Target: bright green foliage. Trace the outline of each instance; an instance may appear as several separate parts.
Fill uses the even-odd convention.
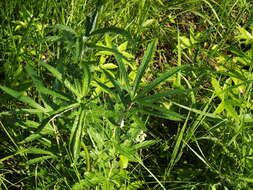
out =
[[[253,189],[253,169],[252,128],[253,124],[252,79],[253,51],[252,14],[253,6],[251,0],[193,0],[189,1],[177,0],[108,0],[102,1],[74,0],[20,1],[0,1],[0,38],[0,178],[0,189],[53,189],[94,190],[181,189]]]

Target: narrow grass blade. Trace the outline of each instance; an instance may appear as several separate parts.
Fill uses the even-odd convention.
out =
[[[140,84],[141,80],[148,65],[152,60],[154,54],[156,49],[156,47],[158,40],[156,39],[154,40],[149,44],[147,49],[145,53],[142,61],[141,64],[138,69],[134,82],[133,91],[133,95],[135,95],[137,91]]]
[[[176,121],[179,121],[185,118],[185,117],[173,111],[156,105],[148,103],[143,103],[141,104],[145,106],[143,109],[139,109],[141,110],[141,112],[148,114],[152,114],[150,115],[156,116],[160,118],[163,118]]]
[[[96,26],[99,13],[99,12],[102,7],[104,3],[104,1],[99,1],[101,0],[97,1],[96,8],[92,15],[86,17],[85,30],[86,28],[85,35],[88,36],[95,30]]]
[[[22,153],[37,154],[44,154],[53,156],[55,155],[51,152],[43,149],[37,148],[30,148],[28,149],[23,150],[19,151]]]
[[[0,86],[0,87],[3,91],[12,96],[18,100],[32,107],[42,111],[45,113],[49,111],[48,110],[44,108],[34,101],[34,100],[27,96],[25,96],[18,92],[7,87],[5,87],[1,85]]]
[[[157,78],[145,87],[144,88],[135,98],[135,100],[140,98],[144,96],[149,92],[152,90],[158,85],[173,75],[182,70],[188,68],[188,66],[186,65],[182,65],[184,66],[176,67],[174,68],[169,71],[170,72],[165,73],[159,77]]]
[[[150,102],[148,103],[156,102],[160,100],[165,97],[167,97],[173,95],[180,95],[187,94],[191,92],[197,91],[198,89],[194,88],[196,89],[179,90],[181,89],[172,89],[164,91],[161,92],[153,95],[142,97],[141,97],[137,99],[134,100],[141,103],[142,102]]]
[[[220,119],[220,117],[218,115],[210,113],[200,110],[188,107],[189,106],[182,105],[178,103],[171,101],[169,102],[174,103],[172,104],[176,105],[187,110],[195,113],[198,114],[212,118]]]
[[[116,95],[114,91],[106,85],[105,84],[100,82],[96,80],[94,81],[106,92],[110,94]]]
[[[13,157],[16,155],[27,153],[30,154],[37,154],[46,155],[51,157],[55,157],[57,156],[53,153],[49,151],[43,149],[37,148],[31,148],[27,149],[22,149],[13,154],[0,159],[0,163]]]
[[[54,131],[53,127],[48,123],[45,125],[45,127],[38,132],[37,131],[40,126],[40,124],[36,122],[29,120],[24,121],[26,122],[21,122],[19,125],[24,128],[25,128],[30,131],[36,131],[30,135],[26,138],[23,140],[26,142],[31,142],[35,140],[39,139],[43,136],[48,135],[46,136],[51,135],[53,135]],[[23,143],[22,140],[21,143]]]
[[[177,66],[181,66],[182,64],[182,53],[181,44],[180,35],[180,31],[178,27],[177,28],[177,39],[178,43],[177,52],[178,56],[177,54],[178,57],[177,62]],[[176,86],[179,87],[181,86],[181,75],[180,71],[177,73],[177,77],[175,83]]]
[[[148,140],[143,142],[142,142],[135,145],[134,146],[133,148],[136,150],[138,150],[142,149],[147,148],[159,142],[159,140]]]
[[[189,119],[190,113],[189,111],[189,114],[188,114],[183,126],[179,133],[178,137],[177,138],[176,143],[173,150],[170,161],[169,166],[169,173],[176,163],[176,158],[180,155],[178,155],[180,148],[181,143],[182,145],[183,137],[184,133]]]

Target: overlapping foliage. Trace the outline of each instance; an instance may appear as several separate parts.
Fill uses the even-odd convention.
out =
[[[0,154],[0,189],[98,189],[105,190],[120,189],[125,190],[144,189],[251,189],[253,184],[252,143],[252,74],[253,52],[252,3],[248,1],[223,1],[195,0],[187,2],[178,0],[168,1],[157,0],[123,1],[59,1],[21,2],[13,0],[1,2],[1,56],[0,69],[0,127],[1,131]]]

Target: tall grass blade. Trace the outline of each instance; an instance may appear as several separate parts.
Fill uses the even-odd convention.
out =
[[[141,103],[141,102],[145,102],[149,103],[156,102],[162,99],[163,98],[173,95],[180,95],[187,94],[191,92],[197,91],[198,89],[196,88],[194,89],[188,89],[184,90],[178,89],[173,89],[167,90],[157,93],[153,95],[137,98],[134,100]]]
[[[174,68],[169,71],[170,72],[165,73],[159,77],[157,78],[145,87],[144,88],[135,98],[136,99],[134,100],[139,99],[144,96],[149,92],[152,90],[158,85],[173,75],[182,70],[188,68],[188,66],[186,65],[182,65],[184,66],[176,67]]]
[[[163,108],[159,106],[147,103],[140,103],[145,106],[141,109],[139,109],[139,111],[144,113],[148,114],[161,118],[163,118],[176,121],[180,121],[185,118],[185,117],[171,110],[164,108]]]
[[[169,173],[176,163],[176,158],[180,155],[178,155],[180,148],[181,143],[182,145],[183,140],[183,136],[188,122],[190,114],[190,112],[189,112],[183,126],[180,131],[176,141],[176,143],[173,150],[170,161],[169,166]]]
[[[186,106],[173,101],[169,101],[172,103],[173,103],[173,104],[185,109],[194,113],[198,114],[212,118],[220,119],[222,118],[218,115],[210,113],[200,110]]]

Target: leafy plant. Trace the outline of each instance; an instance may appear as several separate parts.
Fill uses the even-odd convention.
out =
[[[136,162],[142,165],[157,181],[164,190],[163,185],[144,165],[138,153],[141,149],[146,148],[157,142],[153,140],[145,140],[145,124],[143,115],[152,115],[167,119],[180,120],[183,116],[158,104],[157,101],[167,96],[168,90],[154,95],[147,96],[154,88],[171,76],[186,68],[186,66],[177,67],[159,77],[149,84],[142,86],[141,82],[145,71],[151,61],[155,51],[157,39],[150,43],[134,78],[129,77],[126,67],[126,63],[132,65],[130,59],[134,57],[123,51],[127,43],[122,44],[118,49],[110,44],[107,36],[107,47],[102,45],[89,43],[88,40],[95,35],[111,32],[122,34],[131,40],[128,33],[118,28],[94,30],[100,5],[97,10],[87,21],[88,25],[85,35],[79,34],[66,25],[56,25],[52,28],[62,31],[62,36],[50,36],[46,40],[61,40],[72,57],[74,62],[79,64],[81,71],[78,75],[69,77],[56,68],[43,61],[38,64],[54,78],[55,87],[49,88],[45,85],[38,74],[31,65],[26,64],[26,72],[32,80],[38,92],[37,96],[39,101],[35,101],[31,98],[17,91],[1,85],[0,89],[32,108],[22,108],[17,110],[2,112],[1,115],[24,114],[29,115],[30,119],[16,121],[16,125],[28,130],[31,134],[20,142],[23,146],[34,146],[37,141],[41,143],[40,148],[23,149],[19,144],[18,151],[10,157],[4,157],[1,161],[7,160],[16,155],[28,154],[26,163],[28,166],[45,162],[57,165],[57,173],[67,172],[75,181],[64,181],[66,185],[75,182],[72,189],[80,189],[96,187],[103,189],[127,188],[134,189],[140,187],[142,181],[133,181],[130,177],[130,173],[126,170],[130,162]],[[98,49],[101,55],[113,55],[117,61],[118,75],[114,75],[109,70],[101,66],[100,71],[112,85],[107,87],[107,81],[103,81],[93,74],[98,71],[92,69],[91,61],[85,61],[89,49]],[[95,91],[91,85],[94,80],[106,93],[102,104],[100,104],[102,96]],[[73,169],[66,171],[66,164]],[[29,155],[33,153],[41,156],[33,157]],[[81,165],[85,165],[86,169],[81,169]],[[150,104],[150,100],[157,103]],[[63,67],[63,63],[58,63]],[[68,139],[66,144],[66,134]]]

